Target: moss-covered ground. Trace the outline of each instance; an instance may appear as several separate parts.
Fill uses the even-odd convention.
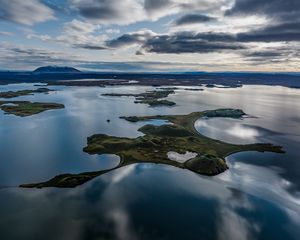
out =
[[[135,97],[135,103],[147,104],[152,107],[165,106],[172,106],[177,104],[173,102],[165,99],[163,99],[170,95],[175,93],[173,89],[163,89],[159,90],[147,91],[143,93],[133,94],[127,94],[109,93],[103,94],[103,96],[122,97],[122,96]]]
[[[60,109],[64,108],[64,104],[52,103],[33,102],[27,101],[0,101],[0,109],[6,113],[4,114],[12,114],[21,117],[25,117],[33,115],[49,110],[56,109]]]
[[[24,90],[14,91],[0,92],[0,98],[13,98],[21,96],[33,95],[35,93],[44,93],[46,94],[54,90],[51,90],[47,88],[37,88],[39,89],[31,90]]]

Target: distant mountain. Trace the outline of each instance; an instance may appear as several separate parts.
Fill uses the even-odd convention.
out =
[[[52,66],[43,66],[45,67],[40,67],[33,71],[33,73],[79,73],[82,72],[77,69],[72,67],[68,67]]]

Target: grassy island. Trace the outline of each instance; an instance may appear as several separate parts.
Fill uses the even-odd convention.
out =
[[[46,94],[50,92],[50,91],[54,91],[47,88],[37,88],[39,89],[31,90],[24,90],[14,91],[0,92],[0,98],[13,98],[21,96],[33,95],[35,93],[44,93]]]
[[[82,184],[96,177],[113,170],[135,163],[153,163],[170,165],[176,167],[189,170],[196,173],[206,175],[216,175],[228,169],[225,159],[225,157],[233,153],[244,151],[257,151],[262,152],[266,151],[280,153],[284,152],[280,146],[275,146],[271,144],[257,144],[239,145],[231,144],[208,138],[198,133],[194,126],[195,121],[202,117],[231,117],[235,118],[244,116],[243,110],[229,109],[217,109],[219,110],[196,112],[185,115],[165,115],[137,117],[121,117],[124,119],[133,122],[155,119],[163,119],[173,123],[160,126],[146,125],[138,129],[145,135],[135,138],[130,138],[110,136],[103,134],[97,134],[87,138],[87,146],[82,150],[90,154],[115,154],[119,156],[121,160],[118,166],[109,170],[88,173],[76,174],[67,174],[59,175],[48,181],[34,184],[24,184],[19,187],[33,188],[52,187],[74,187]],[[196,157],[189,159],[184,162],[175,161],[168,158],[168,152],[174,151],[180,154],[188,152],[197,153]]]
[[[165,106],[172,106],[176,104],[176,103],[164,99],[162,99],[167,97],[171,94],[175,94],[174,89],[161,89],[163,90],[155,91],[157,90],[152,91],[148,91],[143,93],[135,94],[121,94],[113,93],[101,94],[104,96],[120,97],[124,96],[131,97],[129,96],[135,97],[135,99],[134,103],[138,103],[147,104],[152,107]]]
[[[0,101],[0,109],[6,113],[4,114],[12,114],[17,116],[24,117],[33,115],[49,110],[56,109],[60,109],[64,108],[64,104],[52,103],[31,102],[29,101]]]

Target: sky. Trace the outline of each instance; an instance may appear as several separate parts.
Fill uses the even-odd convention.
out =
[[[150,72],[212,71],[299,72],[300,60],[300,0],[117,0],[0,0],[0,70],[32,70],[38,67],[47,65],[72,66],[81,70],[92,71]]]

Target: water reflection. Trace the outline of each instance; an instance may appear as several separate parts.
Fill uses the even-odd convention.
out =
[[[289,191],[293,184],[293,183],[287,180],[280,176],[280,175],[283,170],[281,168],[269,166],[268,167],[262,166],[256,166],[249,163],[242,162],[238,159],[244,159],[248,153],[244,152],[245,153],[240,153],[229,156],[227,160],[230,170],[216,177],[236,188],[248,193],[275,203],[279,206],[284,206],[285,212],[291,216],[296,223],[300,224],[300,202],[299,193],[294,194]],[[255,157],[262,158],[262,156],[258,155],[265,155],[263,158],[272,157],[272,154],[256,153],[252,153],[252,156]]]
[[[189,239],[265,239],[275,235],[287,239],[297,239],[295,233],[299,234],[295,222],[291,222],[291,217],[278,206],[234,187],[227,180],[225,185],[220,183],[221,179],[215,179],[200,176],[191,172],[167,166],[160,166],[153,164],[136,164],[108,174],[76,189],[67,189],[21,190],[13,189],[0,191],[0,201],[3,217],[0,221],[0,235],[2,239],[29,239],[33,236],[45,239],[99,239],[99,236],[109,239],[127,240],[136,239]],[[291,233],[285,228],[286,224],[294,229]],[[11,223],[14,223],[14,231],[11,231]],[[5,195],[6,201],[2,200]]]
[[[135,93],[153,89],[154,88],[132,86],[123,88],[115,87],[99,88],[89,87],[50,87],[58,90],[47,95],[39,94],[18,98],[18,100],[51,101],[65,104],[66,108],[61,111],[51,111],[25,118],[20,118],[0,113],[0,147],[1,151],[0,172],[0,186],[13,186],[26,182],[42,181],[61,173],[93,171],[114,166],[119,163],[119,157],[112,155],[89,155],[81,151],[86,144],[86,138],[98,132],[115,136],[136,137],[142,135],[137,130],[143,125],[149,123],[159,125],[168,123],[155,120],[151,122],[131,123],[118,118],[121,116],[172,114],[186,114],[191,112],[224,107],[241,108],[247,113],[257,117],[242,120],[224,119],[210,119],[197,121],[196,126],[198,131],[210,137],[234,143],[269,142],[283,146],[287,153],[283,154],[247,152],[235,154],[226,158],[231,169],[216,177],[201,176],[188,171],[168,166],[152,164],[134,164],[104,175],[74,189],[34,189],[0,188],[0,239],[10,240],[27,239],[75,239],[118,239],[122,240],[141,239],[179,239],[297,239],[300,234],[299,156],[300,132],[297,122],[300,118],[300,91],[280,87],[248,86],[237,89],[209,89],[199,92],[178,91],[168,98],[178,104],[174,107],[150,108],[143,104],[134,104],[133,98],[105,98],[100,94],[114,92]],[[1,91],[8,90],[33,89],[33,84],[0,86]]]
[[[247,124],[245,124],[246,120],[223,118],[201,118],[195,122],[195,127],[199,133],[200,133],[211,138],[220,140],[231,143],[238,144],[242,144],[255,143],[263,140],[264,137],[281,134],[274,131],[269,130],[265,128]]]

